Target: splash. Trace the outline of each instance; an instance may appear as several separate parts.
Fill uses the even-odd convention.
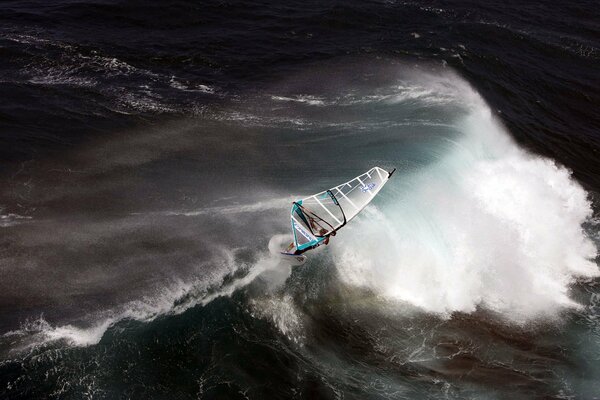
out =
[[[303,345],[304,335],[304,327],[303,314],[297,310],[292,297],[288,294],[278,297],[272,296],[250,300],[251,313],[253,317],[263,319],[270,322],[284,335],[290,340],[297,344]]]
[[[282,271],[279,259],[266,252],[254,262],[243,265],[234,256],[234,250],[223,251],[220,260],[214,259],[212,263],[220,262],[223,266],[211,278],[205,274],[195,280],[185,281],[175,281],[164,287],[158,292],[138,300],[129,302],[120,307],[87,317],[90,322],[82,324],[52,324],[43,317],[25,321],[18,330],[10,331],[0,335],[0,349],[5,343],[10,343],[10,353],[18,353],[30,350],[46,344],[58,342],[77,347],[83,347],[98,344],[108,329],[120,322],[126,320],[142,322],[150,322],[161,316],[180,314],[196,306],[203,306],[220,297],[229,297],[238,290],[248,285],[261,275],[274,279],[265,273],[277,270],[281,275]],[[284,268],[283,274],[288,277],[290,270]]]
[[[455,75],[431,80],[432,84],[426,90],[429,96],[439,91],[441,98],[462,110],[456,120],[457,138],[446,139],[445,150],[433,164],[416,172],[397,177],[393,183],[396,193],[380,203],[379,208],[369,207],[368,213],[339,236],[339,243],[334,249],[334,260],[344,283],[368,288],[383,296],[408,302],[427,311],[449,315],[454,311],[471,312],[481,306],[503,314],[514,321],[525,321],[542,316],[551,316],[565,306],[578,306],[569,296],[569,285],[579,277],[599,276],[598,266],[591,261],[596,255],[596,248],[583,231],[582,224],[592,217],[592,210],[586,192],[572,177],[570,171],[551,160],[530,154],[514,143],[477,93]],[[427,86],[426,79],[419,79],[418,87]],[[435,151],[424,147],[423,152]]]

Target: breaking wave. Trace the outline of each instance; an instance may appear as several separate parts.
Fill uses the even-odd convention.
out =
[[[526,321],[536,317],[553,315],[564,306],[578,306],[569,296],[569,286],[579,277],[599,276],[598,268],[592,260],[596,255],[596,248],[581,226],[592,217],[592,208],[586,192],[572,177],[570,171],[549,159],[533,155],[519,147],[510,137],[478,94],[456,76],[446,76],[442,82],[442,98],[452,98],[465,112],[455,122],[460,135],[455,139],[447,139],[446,150],[443,154],[436,154],[437,161],[426,168],[397,178],[390,184],[395,186],[395,192],[376,207],[370,207],[365,215],[339,235],[339,245],[335,246],[334,262],[346,284],[369,288],[379,295],[408,302],[427,311],[449,315],[453,312],[472,312],[480,306],[498,312],[515,321]],[[428,93],[436,92],[435,84]]]
[[[433,119],[438,118],[440,126],[455,133],[420,139],[421,158],[434,161],[409,170],[402,170],[402,156],[397,156],[398,172],[373,205],[340,232],[329,248],[341,280],[346,285],[365,288],[384,298],[407,302],[427,312],[449,315],[454,312],[473,312],[479,307],[491,309],[518,323],[542,316],[551,316],[564,307],[579,306],[569,296],[569,287],[579,277],[598,276],[598,269],[593,260],[597,250],[582,228],[593,212],[586,192],[571,176],[570,171],[548,159],[529,154],[513,141],[478,94],[459,77],[449,73],[434,75],[418,73],[375,93],[356,95],[350,100],[343,97],[323,98],[323,107],[376,103],[389,107],[431,108],[433,115],[421,125],[427,129]],[[201,268],[197,270],[214,272],[165,285],[164,289],[145,298],[87,318],[88,324],[51,324],[42,318],[24,323],[21,329],[5,333],[0,342],[11,341],[13,351],[27,349],[42,343],[61,341],[74,346],[86,346],[98,343],[109,328],[122,320],[151,321],[160,316],[178,314],[194,306],[206,304],[221,296],[228,296],[249,284],[266,271],[283,268],[267,249],[255,251],[249,260],[236,257],[236,249],[222,249],[220,258],[209,261],[214,268]],[[294,341],[302,342],[302,318],[296,314],[290,297],[280,293],[250,301],[253,315],[268,320]],[[279,196],[272,200],[180,211],[162,211],[152,213],[170,217],[196,217],[208,214],[222,216],[255,213],[278,214],[291,199]],[[313,107],[312,97],[280,97],[273,100],[297,103],[304,107]],[[434,114],[441,108],[455,116],[449,121]],[[390,122],[391,126],[405,126],[405,120]],[[284,235],[274,235],[273,240],[290,240]],[[4,217],[4,224],[15,218]],[[318,253],[313,258],[324,261]],[[282,275],[289,276],[289,267]]]

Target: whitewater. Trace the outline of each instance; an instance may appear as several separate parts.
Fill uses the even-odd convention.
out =
[[[367,287],[384,296],[405,301],[429,312],[450,315],[454,311],[473,312],[479,306],[495,311],[515,322],[525,322],[533,318],[554,317],[562,308],[579,306],[569,296],[570,285],[580,278],[598,277],[599,271],[594,259],[597,255],[597,248],[582,227],[593,215],[589,195],[572,177],[572,172],[552,160],[532,154],[518,146],[479,95],[465,82],[452,74],[441,77],[421,76],[422,85],[398,96],[404,101],[417,91],[416,97],[435,102],[448,102],[464,109],[454,123],[460,135],[435,149],[437,159],[434,164],[402,177],[386,203],[375,209],[339,236],[344,245],[335,246],[335,263],[342,279],[350,284]]]

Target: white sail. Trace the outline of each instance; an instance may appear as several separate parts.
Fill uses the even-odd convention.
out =
[[[389,172],[379,167],[374,167],[368,171],[342,184],[321,192],[294,202],[291,212],[291,220],[294,239],[296,249],[300,251],[319,244],[323,240],[351,220],[365,208],[388,181],[394,171]]]

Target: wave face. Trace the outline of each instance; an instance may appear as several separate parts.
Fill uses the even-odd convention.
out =
[[[583,1],[576,5],[488,3],[483,8],[460,2],[359,2],[260,4],[165,2],[157,6],[116,1],[0,4],[0,350],[0,398],[280,398],[473,399],[595,398],[600,381],[600,292],[597,250],[600,240],[597,193],[600,186],[598,156],[597,4]],[[289,205],[294,199],[352,178],[375,164],[398,172],[363,213],[298,268],[281,265],[268,249],[289,239]]]

